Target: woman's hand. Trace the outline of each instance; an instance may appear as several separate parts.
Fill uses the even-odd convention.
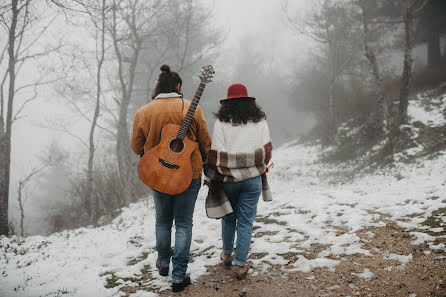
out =
[[[268,161],[270,162],[267,164],[266,172],[268,172],[272,169],[274,168],[274,163],[272,161]]]

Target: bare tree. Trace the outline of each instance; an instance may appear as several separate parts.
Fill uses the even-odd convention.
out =
[[[18,0],[12,0],[10,6],[5,7],[4,9],[10,10],[10,19],[9,23],[2,15],[2,23],[7,28],[8,34],[7,48],[8,56],[8,68],[6,73],[2,82],[2,88],[7,76],[9,80],[7,103],[6,120],[4,117],[4,106],[3,87],[1,93],[0,134],[0,217],[0,235],[8,235],[8,212],[9,190],[11,151],[12,121],[14,97],[16,89],[15,85],[16,79],[17,48],[16,43],[18,33],[25,31],[28,16],[29,0],[23,6],[19,6]],[[23,26],[20,30],[19,17],[22,12],[24,16]]]
[[[402,83],[400,92],[399,115],[399,120],[400,124],[407,123],[408,118],[407,113],[408,104],[408,100],[410,93],[411,84],[412,80],[412,65],[413,61],[412,56],[412,52],[414,41],[414,19],[423,9],[427,4],[430,0],[400,0],[401,6],[401,14],[404,22],[405,36],[404,43],[405,41],[404,52],[404,63],[402,75]]]
[[[100,36],[99,48],[97,48],[97,70],[96,85],[97,83],[96,92],[96,101],[95,110],[92,121],[90,130],[89,141],[89,155],[87,173],[88,187],[89,193],[93,193],[93,169],[95,148],[94,139],[94,135],[99,115],[100,109],[100,103],[102,88],[101,81],[102,71],[102,67],[104,63],[105,57],[105,45],[106,23],[106,0],[101,0],[100,5],[100,26],[96,30]],[[90,219],[95,222],[99,217],[98,213],[99,211],[99,201],[96,199],[94,199],[94,205],[92,213],[91,211]],[[92,196],[89,200],[93,201]]]
[[[358,39],[360,35],[357,31],[357,25],[351,10],[350,3],[330,0],[321,0],[316,2],[315,10],[301,21],[300,19],[290,17],[287,11],[287,4],[283,6],[290,28],[294,31],[309,37],[314,41],[323,46],[326,51],[325,55],[328,77],[328,94],[327,111],[329,120],[327,124],[333,129],[336,128],[337,121],[335,101],[335,87],[339,79],[345,74],[347,69],[351,68],[357,56],[359,40]]]
[[[122,184],[126,194],[130,199],[133,195],[134,189],[132,185],[137,178],[136,173],[136,159],[130,151],[129,144],[130,138],[128,126],[128,110],[133,96],[135,84],[137,66],[142,48],[143,44],[143,38],[156,34],[158,18],[158,12],[162,10],[164,6],[162,2],[158,0],[149,1],[131,0],[113,0],[111,16],[110,33],[113,42],[114,52],[117,63],[117,75],[119,83],[118,95],[113,99],[118,107],[117,125],[116,148],[118,168]]]
[[[60,47],[55,47],[49,50],[38,51],[34,50],[35,45],[44,34],[54,20],[54,17],[46,24],[39,26],[36,31],[34,25],[40,20],[32,13],[34,3],[33,0],[11,0],[10,3],[0,7],[0,23],[7,34],[6,44],[0,56],[0,64],[4,58],[7,60],[7,68],[5,72],[1,73],[0,94],[0,235],[8,235],[8,207],[10,180],[11,146],[12,132],[12,126],[15,121],[20,119],[20,115],[28,104],[37,98],[37,87],[52,82],[55,80],[50,80],[44,75],[31,84],[17,86],[17,78],[22,67],[29,59],[33,59],[48,55],[49,53],[58,49]],[[24,100],[14,113],[14,104],[19,93],[31,89],[33,90],[33,94]],[[27,36],[32,29],[33,31],[32,36]]]
[[[176,71],[181,74],[184,80],[184,90],[187,91],[188,85],[188,79],[196,70],[200,63],[204,63],[218,54],[218,48],[222,40],[222,35],[220,31],[211,29],[210,22],[212,21],[213,11],[214,10],[199,6],[200,4],[192,0],[183,1],[177,0],[169,0],[169,9],[163,9],[163,17],[157,21],[157,29],[152,31],[152,34],[143,36],[143,46],[140,56],[140,62],[137,69],[140,79],[135,82],[136,86],[135,91],[139,91],[144,96],[136,96],[134,103],[139,105],[147,103],[147,101],[151,96],[152,90],[155,84],[154,76],[158,73],[160,65],[167,63]]]
[[[371,3],[365,0],[360,0],[358,3],[361,9],[364,35],[364,50],[365,56],[369,62],[371,68],[374,81],[376,88],[376,92],[378,99],[378,107],[377,118],[378,128],[380,128],[387,137],[390,130],[389,127],[389,115],[387,103],[386,98],[383,87],[383,82],[378,63],[376,55],[376,49],[371,45],[370,38],[368,9],[369,11],[370,7],[366,6]]]
[[[74,0],[76,1],[51,0],[51,2],[61,9],[69,20],[71,16],[82,17],[86,16],[88,20],[86,27],[91,31],[96,43],[95,51],[94,64],[90,60],[89,51],[85,50],[80,56],[74,56],[74,63],[81,65],[85,69],[84,73],[88,73],[87,80],[94,82],[91,87],[85,88],[85,75],[82,77],[83,81],[78,84],[74,81],[72,77],[56,88],[59,96],[67,100],[72,108],[84,119],[90,123],[88,141],[81,136],[74,133],[66,123],[60,122],[47,123],[46,128],[62,132],[72,137],[81,143],[88,150],[88,158],[85,173],[85,179],[86,189],[83,193],[85,197],[81,197],[83,202],[83,206],[87,215],[86,217],[89,223],[95,223],[100,216],[99,204],[94,193],[93,171],[96,148],[95,141],[95,131],[99,128],[113,134],[109,129],[99,124],[99,120],[102,104],[101,99],[103,95],[102,77],[106,54],[106,20],[110,7],[109,0]],[[82,108],[79,98],[84,97],[93,102],[93,114],[91,115]],[[89,111],[91,108],[91,102],[89,102]]]
[[[56,156],[51,152],[42,162],[38,167],[33,167],[30,171],[25,177],[20,179],[17,188],[17,200],[19,205],[20,213],[20,236],[24,236],[25,232],[24,231],[25,209],[25,204],[28,198],[29,197],[25,195],[24,190],[32,179],[40,174],[47,168],[56,162],[61,160],[61,156]]]
[[[98,127],[98,121],[100,113],[102,92],[102,74],[106,51],[106,42],[105,38],[106,32],[107,4],[107,0],[93,0],[87,3],[85,2],[81,3],[85,10],[89,15],[92,23],[95,29],[96,47],[96,81],[95,104],[93,116],[91,120],[89,119],[91,123],[90,128],[88,146],[88,153],[89,151],[86,176],[87,190],[86,192],[88,196],[84,198],[86,209],[90,222],[95,223],[99,217],[100,213],[99,206],[99,202],[93,193],[94,189],[93,177],[94,157],[96,149],[94,137],[96,128]],[[79,108],[76,109],[80,112],[83,113]]]

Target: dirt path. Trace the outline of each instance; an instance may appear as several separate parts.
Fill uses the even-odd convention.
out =
[[[322,268],[317,268],[307,273],[299,272],[288,272],[288,265],[296,261],[300,256],[292,253],[286,258],[290,262],[283,267],[273,266],[266,272],[251,270],[246,280],[240,281],[236,280],[231,269],[227,269],[222,265],[208,267],[209,274],[202,277],[196,281],[182,293],[175,294],[170,291],[155,292],[162,296],[238,296],[242,297],[261,296],[377,296],[408,296],[412,297],[429,296],[446,297],[446,254],[442,250],[429,248],[426,244],[416,245],[411,244],[415,237],[408,233],[421,230],[405,230],[399,227],[394,222],[387,221],[385,227],[373,227],[356,232],[364,245],[364,249],[370,250],[371,256],[359,254],[331,257],[341,262],[334,269]],[[322,246],[313,246],[302,254],[308,259],[315,258]],[[446,243],[446,238],[436,239],[435,245]],[[445,231],[435,235],[446,235]]]

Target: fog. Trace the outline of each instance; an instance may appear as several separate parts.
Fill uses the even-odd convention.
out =
[[[231,0],[219,1],[202,1],[204,7],[212,11],[211,20],[204,25],[220,34],[219,44],[195,65],[180,72],[184,82],[183,91],[185,98],[192,99],[198,84],[199,69],[206,63],[212,64],[216,72],[213,82],[207,85],[200,102],[211,132],[215,119],[212,114],[219,108],[219,100],[226,97],[227,87],[235,82],[247,85],[249,95],[255,97],[267,115],[272,140],[275,148],[286,142],[295,140],[311,130],[316,122],[314,114],[295,103],[303,96],[296,88],[296,72],[301,72],[307,61],[314,57],[315,45],[311,39],[291,30],[287,22],[284,7],[287,3],[288,15],[303,16],[312,6],[312,1],[302,1],[247,0],[241,1]],[[69,203],[70,182],[73,176],[79,176],[84,169],[88,151],[82,141],[87,142],[90,123],[64,98],[62,85],[70,78],[74,83],[88,88],[95,87],[88,84],[88,79],[82,78],[82,65],[76,64],[77,55],[93,56],[97,44],[88,30],[82,27],[85,23],[85,16],[76,16],[75,12],[63,13],[56,6],[47,11],[39,11],[51,25],[38,41],[38,47],[49,48],[60,42],[64,45],[58,51],[43,58],[34,59],[24,65],[17,80],[18,85],[30,84],[43,72],[49,72],[47,80],[51,80],[59,75],[65,75],[63,80],[39,87],[37,98],[26,106],[20,119],[15,122],[13,128],[9,216],[16,225],[18,219],[17,184],[25,175],[39,164],[41,157],[50,146],[56,146],[68,156],[65,162],[49,169],[35,178],[32,183],[25,191],[27,199],[25,209],[26,215],[25,228],[27,234],[47,233],[48,216],[58,204]],[[97,158],[106,157],[115,147],[113,139],[102,129],[97,129],[96,136]],[[130,130],[135,111],[150,100],[145,92],[135,92],[133,100],[129,107],[127,123]],[[401,63],[390,63],[399,60],[401,55],[390,56],[386,67],[399,69]],[[100,123],[104,126],[111,125],[112,117],[101,111]],[[79,98],[79,103],[87,114],[92,114],[94,108]],[[154,75],[149,83],[153,87],[159,72],[160,63],[152,66]],[[25,93],[17,97],[15,109],[27,98]],[[162,62],[168,64],[176,71],[174,62],[167,59]],[[108,99],[116,95],[116,91],[109,88]],[[417,49],[417,56],[424,56],[424,49]],[[118,66],[110,64],[106,70],[114,70]],[[114,58],[111,54],[107,56],[108,62]],[[137,73],[136,80],[144,76]],[[144,67],[141,61],[138,67]],[[47,5],[42,1],[42,8]]]
[[[222,41],[218,46],[216,54],[209,62],[216,70],[214,81],[208,85],[200,103],[211,131],[215,120],[212,114],[218,109],[220,99],[225,98],[227,87],[233,83],[242,83],[246,85],[250,96],[256,97],[258,103],[267,114],[273,142],[276,147],[284,142],[293,140],[309,130],[313,124],[311,115],[295,108],[289,108],[294,95],[276,85],[276,81],[285,80],[294,71],[295,51],[303,47],[283,22],[283,14],[281,3],[277,1],[231,1],[206,1],[205,5],[214,11],[211,25],[222,33]],[[70,156],[69,161],[38,176],[25,190],[25,229],[27,234],[45,233],[46,228],[45,223],[54,206],[60,203],[67,203],[67,193],[70,188],[70,179],[74,173],[68,169],[82,169],[82,163],[86,158],[85,148],[77,138],[88,139],[88,122],[74,110],[72,106],[57,93],[54,84],[39,87],[37,99],[27,105],[23,113],[24,117],[13,125],[9,215],[13,222],[17,225],[19,208],[16,201],[18,181],[39,164],[39,157],[43,155],[50,145],[56,145]],[[43,49],[61,40],[67,49],[62,56],[68,60],[58,58],[40,59],[26,64],[18,79],[18,85],[32,83],[42,70],[53,69],[61,71],[56,63],[69,64],[68,54],[81,48],[93,50],[95,44],[86,31],[72,26],[78,22],[72,14],[64,19],[63,15],[54,18],[54,12],[47,18],[53,25],[38,43]],[[192,100],[197,84],[197,72],[181,73],[185,84],[183,88],[185,97]],[[100,154],[108,151],[107,147],[113,146],[112,142],[103,139],[104,132],[99,129],[96,136]],[[140,104],[132,107],[134,111],[144,104],[147,98],[138,98]],[[302,0],[294,8],[301,8],[305,6]],[[264,70],[260,77],[258,71],[259,63]],[[67,128],[70,133],[58,131]],[[25,100],[25,95],[16,101]],[[129,122],[134,118],[129,114]]]

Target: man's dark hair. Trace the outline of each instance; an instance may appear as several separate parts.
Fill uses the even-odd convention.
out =
[[[161,72],[159,76],[157,84],[154,90],[152,95],[152,99],[154,99],[157,95],[161,93],[165,93],[178,92],[177,88],[178,84],[182,85],[182,80],[177,72],[170,71],[170,67],[167,65],[162,65],[160,68]]]
[[[218,112],[214,113],[214,116],[220,120],[220,121],[230,123],[235,126],[242,124],[247,124],[249,121],[254,122],[258,122],[266,118],[266,114],[262,111],[261,107],[257,105],[253,99],[249,98],[239,98],[235,99],[228,99],[223,101]]]

